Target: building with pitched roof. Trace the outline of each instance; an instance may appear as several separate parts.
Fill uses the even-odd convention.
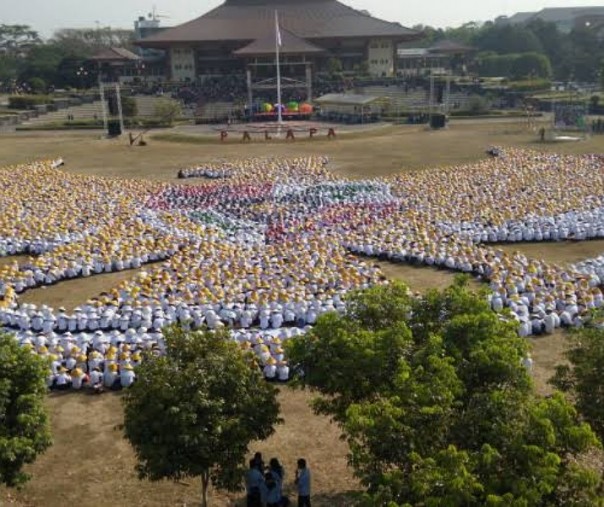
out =
[[[408,76],[422,76],[451,74],[464,75],[467,73],[467,66],[473,59],[477,49],[455,41],[445,39],[436,42],[432,46],[425,48],[418,48],[400,47],[397,52],[398,60],[397,66],[399,75]]]
[[[141,58],[126,48],[114,47],[104,48],[88,59],[88,61],[95,66],[102,79],[106,81],[127,81],[140,74],[140,70]]]
[[[382,20],[352,8],[336,0],[226,0],[220,6],[193,20],[138,40],[139,47],[165,50],[167,55],[166,63],[168,79],[176,81],[202,82],[207,78],[229,75],[247,75],[248,82],[266,79],[275,74],[275,48],[276,42],[275,11],[278,15],[281,38],[281,64],[285,75],[293,79],[299,78],[308,82],[312,72],[327,71],[331,58],[338,58],[345,72],[366,68],[373,76],[391,76],[396,73],[397,47],[399,43],[420,38],[422,34],[396,23]]]

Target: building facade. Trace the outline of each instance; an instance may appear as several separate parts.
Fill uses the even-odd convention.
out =
[[[278,15],[280,31],[288,34],[289,42],[281,48],[283,72],[285,76],[308,78],[309,68],[311,73],[327,72],[336,58],[344,71],[367,71],[374,76],[391,76],[396,74],[398,43],[419,39],[421,34],[395,23],[376,18],[363,11],[356,10],[336,0],[226,0],[223,4],[194,20],[139,39],[137,43],[141,48],[165,51],[166,78],[170,80],[200,83],[211,77],[241,75],[259,79],[264,75],[274,75],[276,34],[275,11]]]

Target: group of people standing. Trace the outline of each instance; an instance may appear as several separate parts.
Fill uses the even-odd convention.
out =
[[[249,462],[249,467],[246,476],[247,507],[288,507],[291,503],[289,497],[284,494],[285,470],[277,458],[272,458],[266,467],[261,453],[257,452]],[[298,507],[311,507],[310,493],[311,489],[311,478],[310,471],[304,458],[299,458],[297,464],[294,481],[297,491]]]

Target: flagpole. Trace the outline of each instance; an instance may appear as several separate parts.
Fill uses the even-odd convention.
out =
[[[281,36],[279,24],[278,13],[275,9],[275,28],[276,32],[275,35],[276,57],[277,84],[277,98],[278,120],[279,125],[283,124],[282,123],[281,90],[281,83],[280,60],[280,54]]]

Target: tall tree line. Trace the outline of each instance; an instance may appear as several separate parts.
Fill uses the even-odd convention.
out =
[[[595,82],[602,78],[604,63],[604,26],[593,25],[577,27],[569,33],[561,32],[556,24],[537,19],[525,24],[517,24],[488,22],[483,24],[471,22],[455,28],[440,29],[419,25],[413,28],[423,30],[427,36],[423,42],[427,46],[444,39],[450,39],[474,47],[478,50],[478,62],[485,61],[489,58],[510,55],[537,54],[545,56],[551,64],[551,76],[538,76],[542,77],[551,77],[557,80],[569,81]],[[538,74],[543,73],[543,69],[536,69]]]
[[[81,87],[90,85],[94,80],[94,73],[85,68],[86,60],[103,48],[114,47],[132,48],[135,33],[131,30],[113,29],[108,27],[95,29],[60,29],[50,39],[43,41],[37,32],[27,25],[4,25],[0,26],[0,89],[22,84],[33,80],[57,87]]]

